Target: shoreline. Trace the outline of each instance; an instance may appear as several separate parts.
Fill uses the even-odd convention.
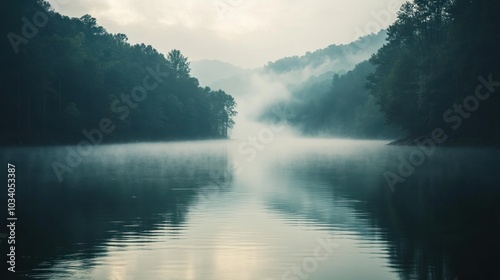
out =
[[[8,139],[0,137],[0,148],[17,148],[40,147],[46,147],[69,146],[76,146],[82,141],[89,141],[85,138],[63,138],[53,139],[37,140],[29,139],[31,140],[21,139]],[[228,140],[228,138],[170,138],[168,139],[136,139],[132,140],[128,139],[103,141],[97,144],[92,144],[93,146],[122,144],[147,143],[162,142],[206,141],[215,140]]]
[[[489,138],[467,137],[458,137],[455,135],[449,135],[447,140],[443,144],[433,143],[438,147],[463,147],[486,148],[500,148],[500,139]],[[425,140],[432,139],[430,135],[421,135],[419,136],[407,137],[396,140],[391,142],[386,145],[390,146],[417,146]]]

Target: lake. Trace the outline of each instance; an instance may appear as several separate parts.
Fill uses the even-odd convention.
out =
[[[1,149],[2,163],[10,162],[16,166],[16,272],[19,279],[195,279],[214,280],[381,279],[492,279],[499,275],[500,251],[500,186],[499,181],[500,149],[472,148],[438,148],[426,154],[415,147],[389,147],[385,141],[361,141],[326,139],[277,139],[265,145],[250,146],[238,140],[106,145],[95,147],[86,155],[67,164],[68,150],[64,147]],[[60,180],[53,169],[55,161],[67,167]],[[390,185],[387,180],[388,174],[398,179]],[[8,249],[5,242],[1,242],[2,256]],[[7,200],[6,188],[1,197]],[[5,221],[6,210],[0,217]]]

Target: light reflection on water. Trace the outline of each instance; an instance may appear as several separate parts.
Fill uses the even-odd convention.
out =
[[[461,264],[467,260],[452,249],[483,232],[475,230],[483,224],[493,235],[499,228],[499,207],[484,198],[499,199],[494,168],[499,163],[497,150],[461,149],[440,149],[392,194],[381,174],[398,169],[397,155],[406,153],[413,148],[387,146],[381,141],[324,140],[304,139],[287,140],[281,139],[268,144],[253,160],[237,151],[241,141],[206,141],[179,143],[112,145],[99,147],[59,183],[51,168],[54,159],[63,162],[66,154],[65,148],[30,148],[3,150],[1,154],[4,161],[11,160],[17,164],[19,219],[25,222],[18,229],[19,251],[19,274],[36,279],[303,279],[367,279],[452,279],[457,275],[470,273]],[[319,238],[329,238],[335,242],[334,253],[308,272],[303,260],[313,257]],[[484,204],[482,208],[466,210],[477,215],[474,223],[448,215],[461,214],[464,193],[470,193],[473,186],[476,200]],[[498,242],[481,235],[489,247],[499,249]],[[301,268],[301,273],[286,274],[294,266]],[[494,268],[485,265],[474,270],[487,271]],[[484,255],[487,260],[498,256]],[[465,227],[473,230],[456,231]]]

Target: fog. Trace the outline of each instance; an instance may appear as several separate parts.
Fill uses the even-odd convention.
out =
[[[237,103],[238,116],[234,119],[235,125],[231,134],[231,139],[247,139],[258,134],[267,129],[271,129],[274,133],[273,137],[299,137],[301,133],[286,121],[292,118],[303,118],[304,116],[298,115],[285,106],[279,105],[294,100],[294,92],[305,85],[325,81],[329,84],[334,74],[343,74],[351,70],[359,63],[369,58],[381,45],[386,32],[383,31],[377,35],[373,34],[363,37],[348,45],[332,46],[299,56],[289,57],[274,62],[270,62],[263,67],[238,71],[235,75],[227,78],[227,71],[222,71],[220,80],[207,84],[214,89],[221,89],[233,96]],[[214,80],[214,72],[217,73],[217,69],[211,73],[203,70],[208,65],[214,66],[213,61],[200,61],[195,63],[194,71],[201,80]],[[271,113],[275,121],[271,123],[262,121],[262,115]],[[224,64],[224,70],[228,68],[228,64]],[[307,92],[312,96],[316,92]]]
[[[297,85],[298,80],[305,80],[305,71],[297,71],[287,74],[266,73],[262,70],[249,75],[248,80],[248,85],[244,87],[241,93],[235,94],[235,98],[238,105],[237,109],[238,115],[235,119],[236,124],[231,135],[233,139],[246,139],[251,136],[257,134],[262,130],[266,128],[276,128],[272,131],[279,132],[275,136],[279,137],[290,136],[297,136],[299,133],[285,123],[289,113],[282,107],[276,107],[272,109],[278,120],[278,123],[273,125],[261,122],[258,119],[265,109],[281,101],[288,100],[291,98],[291,87]],[[280,128],[276,129],[277,125]]]

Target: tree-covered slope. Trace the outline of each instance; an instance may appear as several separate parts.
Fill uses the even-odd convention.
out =
[[[387,44],[370,60],[376,67],[376,71],[369,77],[369,85],[388,122],[406,131],[410,138],[431,134],[434,130],[445,131],[449,138],[448,143],[497,143],[500,136],[500,120],[498,113],[500,109],[500,100],[497,95],[500,84],[500,16],[500,2],[495,0],[468,1],[464,0],[444,0],[438,1],[418,0],[404,3],[399,12],[397,21],[389,27]]]
[[[1,13],[4,22],[1,26],[3,37],[1,45],[0,106],[1,141],[12,143],[52,143],[69,142],[86,137],[84,132],[100,128],[103,121],[111,132],[105,134],[104,141],[132,141],[178,139],[221,138],[227,137],[233,123],[232,117],[236,114],[234,98],[224,92],[200,87],[197,79],[190,75],[189,62],[179,51],[174,50],[166,57],[152,47],[142,44],[130,45],[125,34],[110,34],[89,15],[78,18],[69,18],[53,11],[47,2],[32,0],[6,1]]]
[[[275,122],[272,107],[279,106],[285,108],[288,113],[287,123],[302,133],[311,136],[330,136],[360,138],[389,138],[399,136],[398,130],[389,127],[385,124],[384,117],[377,106],[373,97],[365,86],[367,76],[374,72],[374,66],[367,61],[359,64],[352,70],[342,75],[336,75],[323,74],[327,76],[313,77],[293,91],[292,98],[271,106],[264,112],[262,119]]]

